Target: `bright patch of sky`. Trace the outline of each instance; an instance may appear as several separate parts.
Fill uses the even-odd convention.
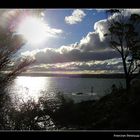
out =
[[[100,12],[100,13],[95,10],[90,10],[82,9],[86,15],[81,22],[80,22],[76,24],[71,25],[66,23],[65,21],[65,17],[71,15],[74,9],[50,9],[45,11],[45,20],[51,27],[55,28],[59,28],[63,30],[64,31],[64,35],[63,33],[62,37],[55,39],[56,43],[56,45],[54,42],[50,40],[50,45],[57,48],[58,47],[60,47],[62,45],[72,44],[73,43],[78,42],[80,41],[82,37],[86,36],[88,33],[93,31],[93,27],[95,22],[101,19],[104,19],[105,17],[105,13]]]
[[[82,21],[75,24],[67,24],[64,17],[71,16],[73,12],[76,9],[46,9],[44,13],[44,21],[52,28],[60,29],[64,32],[61,35],[56,38],[51,38],[44,44],[38,47],[40,49],[48,47],[49,48],[58,48],[64,45],[67,45],[72,44],[78,42],[90,32],[93,32],[94,30],[94,23],[102,19],[105,19],[106,17],[106,16],[105,12],[100,11],[100,12],[94,9],[79,9],[82,10],[85,14],[85,15],[82,20]],[[22,49],[21,51],[24,51],[36,49],[36,48],[28,46],[30,45],[25,45]]]

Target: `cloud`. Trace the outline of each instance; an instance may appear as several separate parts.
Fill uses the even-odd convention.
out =
[[[77,9],[73,11],[71,16],[66,16],[65,18],[65,22],[68,24],[76,24],[82,21],[83,19],[86,15],[83,10]]]
[[[98,60],[102,61],[115,58],[119,58],[119,53],[114,50],[110,48],[108,40],[104,37],[104,35],[107,31],[107,20],[105,19],[103,20],[97,21],[94,26],[94,30],[96,31],[90,32],[78,42],[69,45],[63,46],[57,49],[47,47],[44,49],[42,49],[30,52],[30,54],[30,55],[36,59],[36,63],[41,64],[48,64],[63,63],[75,61],[81,61],[79,62],[85,61]],[[29,52],[22,54],[23,55],[29,55]]]
[[[102,41],[101,38],[100,34],[97,32],[92,32],[88,33],[86,37],[84,37],[80,40],[79,44],[76,45],[78,46],[74,46],[82,50],[83,51],[91,51],[104,50],[109,48],[108,43],[107,41]]]
[[[60,63],[76,61],[82,61],[99,60],[105,60],[114,58],[118,58],[119,56],[117,52],[111,49],[110,50],[98,51],[91,51],[93,52],[87,51],[89,52],[85,51],[83,52],[79,49],[74,48],[70,47],[62,46],[61,48],[57,49],[48,48],[34,51],[22,53],[22,56],[29,56],[33,57],[36,61],[37,64],[51,64]]]
[[[41,13],[43,13],[45,9],[0,9],[0,16],[1,20],[0,25],[2,28],[11,29],[9,28],[13,28],[17,25],[16,24],[20,19],[20,17],[23,18],[28,15],[39,16],[37,17],[42,17]]]
[[[89,61],[85,61],[81,62],[77,61],[61,63],[51,64],[45,64],[35,65],[30,68],[30,70],[35,71],[52,71],[50,72],[55,71],[75,71],[73,72],[80,71],[92,71],[97,72],[97,71],[99,72],[104,71],[108,71],[112,72],[111,71],[115,73],[116,72],[123,72],[123,70],[121,58],[112,58],[114,59],[110,59],[102,61],[95,61],[93,60]]]
[[[46,24],[46,28],[47,36],[50,37],[59,37],[57,36],[63,33],[63,30],[61,29],[51,28],[50,26]]]
[[[47,47],[44,49],[34,51],[30,52],[31,56],[33,56],[38,64],[46,64],[61,63],[75,61],[81,61],[100,60],[104,60],[108,59],[117,58],[119,57],[118,53],[110,48],[108,40],[105,37],[104,39],[104,35],[107,31],[107,20],[105,19],[106,20],[101,20],[95,23],[94,28],[95,31],[91,32],[90,32],[78,42],[65,46],[61,46],[60,48],[56,49],[51,48]],[[29,55],[29,51],[28,53],[24,53],[23,55]]]
[[[128,15],[133,14],[140,14],[140,9],[127,9],[123,12],[126,12],[124,13]]]
[[[76,44],[78,45],[75,45],[75,47],[81,49],[79,50],[88,51],[103,50],[110,49],[110,46],[108,38],[103,35],[107,33],[108,33],[108,20],[106,19],[101,20],[97,21],[94,25],[94,30],[93,32],[89,32],[86,36],[81,39],[79,43]],[[128,9],[124,11],[123,10],[124,17],[125,22],[131,14],[134,13],[140,14],[140,9]],[[114,16],[109,17],[109,19],[110,21],[113,17],[113,19],[117,19],[119,15],[117,14],[112,15]],[[137,25],[138,27],[137,31],[140,31],[140,26]]]
[[[108,49],[110,49],[109,42],[107,38],[103,36],[105,35],[103,34],[106,34],[108,30],[107,31],[108,27],[107,20],[105,19],[103,20],[97,21],[94,25],[94,30],[96,31],[90,32],[89,32],[86,36],[81,39],[79,43],[77,43],[73,44],[74,48],[80,49],[82,51],[95,51],[100,50],[100,51]]]
[[[44,10],[46,9],[1,9],[0,12],[0,20],[1,18],[0,27],[1,27],[6,30],[8,30],[8,29],[13,32],[17,31],[19,29],[17,29],[20,23],[25,20],[26,17],[36,17],[41,19],[44,23],[44,27],[47,33],[47,36],[50,37],[58,37],[61,33],[62,35],[63,31],[62,29],[58,29],[50,27],[49,25],[45,23],[44,18]]]
[[[108,24],[107,19],[103,19],[105,20],[101,20],[97,22],[94,24],[94,28],[95,32],[96,32],[100,35],[99,36],[101,42],[105,41],[106,37],[105,39],[104,34],[106,34],[108,31]]]
[[[108,38],[104,37],[104,34],[108,32],[108,24],[107,19],[102,19],[104,20],[97,21],[94,25],[94,31],[90,32],[78,42],[64,46],[60,46],[62,47],[56,49],[47,47],[44,49],[37,50],[30,52],[22,54],[22,56],[25,55],[30,55],[36,59],[36,65],[34,68],[41,70],[47,70],[58,71],[56,70],[64,71],[62,70],[66,71],[91,70],[99,70],[119,72],[123,72],[123,69],[121,59],[119,53],[110,47],[109,43]],[[130,16],[130,13],[140,13],[140,10],[135,9],[131,11],[129,9],[125,11],[126,19]],[[115,18],[119,15],[113,15],[112,18]],[[38,64],[38,68],[37,67]]]
[[[118,10],[124,10],[125,15],[126,13],[133,14],[131,13],[140,14],[140,9],[130,9],[132,8],[128,9],[130,8],[124,9],[123,8]],[[99,8],[95,10],[99,13],[100,12],[105,12],[107,10],[114,9],[112,8],[108,9],[110,8],[105,8],[101,9]],[[117,9],[116,7],[115,9]]]
[[[106,12],[106,10],[111,10],[107,8],[101,8],[103,9],[98,8],[97,10],[96,8],[97,13]]]

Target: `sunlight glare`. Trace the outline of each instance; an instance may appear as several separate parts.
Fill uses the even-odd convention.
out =
[[[16,84],[18,88],[16,94],[18,94],[18,96],[22,98],[25,102],[31,98],[32,98],[37,101],[41,94],[41,92],[44,88],[48,89],[47,88],[49,85],[49,79],[47,82],[44,78],[38,77],[35,78],[35,79],[31,77],[26,77],[22,76],[24,77],[18,77],[15,81],[15,86]]]
[[[17,33],[22,34],[25,40],[32,45],[37,45],[43,43],[47,38],[47,31],[46,33],[47,26],[41,19],[34,17],[27,17],[21,21],[17,29]]]

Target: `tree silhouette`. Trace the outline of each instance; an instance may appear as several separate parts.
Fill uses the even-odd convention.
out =
[[[140,16],[137,14],[131,14],[131,16],[127,18],[125,16],[125,10],[109,10],[106,12],[111,14],[110,15],[116,14],[116,15],[115,19],[114,16],[110,16],[108,19],[108,26],[109,24],[108,33],[104,35],[107,36],[108,36],[109,42],[111,47],[117,51],[118,51],[121,56],[126,82],[126,88],[129,89],[130,87],[131,80],[135,77],[134,74],[139,73],[140,69],[139,65],[140,63],[140,37],[138,33],[138,27],[140,24]]]
[[[11,81],[19,74],[24,71],[26,67],[33,63],[33,60],[29,58],[17,58],[17,53],[18,51],[24,43],[24,42],[21,38],[21,36],[17,35],[13,35],[12,32],[9,31],[5,29],[1,28],[0,29],[0,89],[2,89],[4,87]],[[6,72],[8,73],[5,73]]]
[[[25,71],[28,66],[34,62],[35,61],[28,57],[24,58],[19,56],[21,55],[17,53],[25,43],[26,43],[22,36],[15,33],[15,29],[17,26],[20,18],[26,16],[35,16],[41,18],[41,12],[45,11],[43,10],[45,9],[35,9],[37,10],[31,9],[19,9],[21,10],[16,9],[12,10],[4,9],[0,11],[0,16],[1,20],[0,25],[0,90],[2,90],[18,75],[22,72]]]
[[[0,11],[0,16],[1,20],[0,25],[0,129],[3,129],[7,127],[7,125],[9,125],[7,121],[7,116],[10,109],[6,109],[10,107],[8,106],[11,106],[11,99],[6,89],[7,89],[8,84],[10,84],[15,78],[17,76],[21,73],[26,70],[26,68],[34,62],[34,60],[28,57],[22,58],[18,52],[25,43],[26,43],[25,40],[24,41],[21,35],[16,35],[12,29],[11,31],[7,21],[11,19],[4,19],[3,13],[5,13],[8,11],[6,10],[2,10],[4,11]],[[15,20],[16,17],[12,16],[12,20]],[[5,24],[2,24],[3,20]]]

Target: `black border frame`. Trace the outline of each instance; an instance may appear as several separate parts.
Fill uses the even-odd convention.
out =
[[[50,0],[52,1],[44,0],[8,0],[0,4],[0,9],[14,8],[58,8],[56,9],[63,8],[140,8],[139,1],[137,0],[91,0]],[[140,137],[140,130],[133,131],[129,130],[130,131],[124,130],[104,130],[106,131],[97,130],[89,131],[91,130],[87,131],[41,131],[0,131],[0,137],[8,138],[12,139],[15,138],[20,139],[18,138],[39,139],[58,139],[62,138],[67,139],[93,139],[97,138],[98,139],[103,138],[103,139],[113,138],[122,139],[125,137],[114,137],[114,135],[139,135]]]

